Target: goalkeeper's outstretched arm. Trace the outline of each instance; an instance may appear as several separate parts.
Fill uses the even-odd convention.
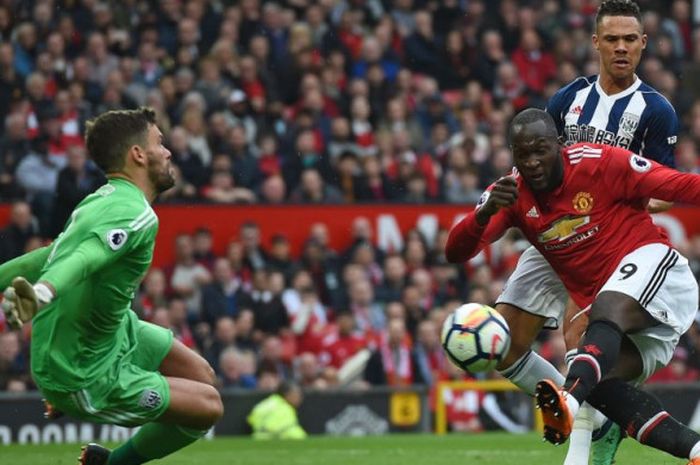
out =
[[[23,276],[32,283],[39,279],[42,270],[50,253],[51,246],[47,246],[32,251],[21,256],[4,263],[0,267],[0,291],[11,285],[12,280],[18,276]]]
[[[56,256],[51,259],[41,274],[37,279],[39,284],[46,284],[52,291],[54,297],[62,295],[66,290],[74,287],[96,272],[115,260],[125,248],[117,252],[108,249],[97,236],[91,236],[82,241],[69,253]]]
[[[95,236],[83,241],[70,253],[50,258],[48,250],[44,253],[35,255],[33,260],[26,259],[9,262],[7,268],[8,277],[2,276],[2,283],[6,288],[4,292],[4,300],[2,305],[6,320],[11,328],[20,328],[25,323],[31,320],[41,308],[68,289],[72,288],[103,267],[115,258],[116,254],[108,252]],[[35,265],[41,257],[41,265]]]

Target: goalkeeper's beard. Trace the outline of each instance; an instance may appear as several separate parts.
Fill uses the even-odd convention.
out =
[[[149,158],[148,163],[148,176],[151,183],[154,187],[157,193],[161,193],[169,189],[175,185],[175,180],[172,166],[169,161],[164,167],[158,167],[157,159]]]

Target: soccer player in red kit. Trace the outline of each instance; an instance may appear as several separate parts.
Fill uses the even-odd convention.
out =
[[[450,262],[462,262],[474,255],[485,245],[497,239],[510,227],[518,227],[549,262],[578,306],[584,308],[591,305],[589,324],[562,389],[549,379],[537,384],[536,400],[542,409],[546,439],[556,444],[564,443],[571,432],[574,416],[584,399],[626,429],[628,434],[642,443],[680,457],[691,458],[690,465],[700,465],[700,436],[671,417],[654,397],[636,388],[657,369],[669,362],[680,337],[690,326],[698,308],[698,287],[686,259],[673,249],[667,239],[653,223],[645,208],[649,198],[690,203],[700,205],[700,176],[678,172],[621,148],[592,144],[578,144],[562,149],[552,117],[543,110],[529,109],[517,114],[509,128],[516,172],[495,182],[484,194],[476,208],[451,230],[446,249],[446,256]]]

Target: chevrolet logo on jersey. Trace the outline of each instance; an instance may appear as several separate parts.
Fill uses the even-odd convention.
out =
[[[562,241],[571,237],[576,234],[577,230],[590,223],[590,216],[574,216],[568,215],[555,221],[549,229],[538,235],[538,239],[540,243],[545,243],[553,241]]]

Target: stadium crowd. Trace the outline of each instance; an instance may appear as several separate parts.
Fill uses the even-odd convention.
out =
[[[10,222],[0,232],[0,263],[55,238],[77,202],[105,180],[86,155],[82,137],[85,121],[103,111],[147,105],[155,108],[178,170],[177,184],[159,202],[213,202],[235,204],[319,204],[379,202],[474,204],[487,184],[512,169],[505,129],[512,114],[528,106],[543,107],[555,91],[578,76],[596,74],[598,61],[589,39],[597,2],[590,0],[485,1],[481,0],[394,0],[180,1],[0,0],[0,181],[0,201],[12,202]],[[447,363],[439,346],[438,331],[445,314],[466,301],[493,303],[524,245],[515,233],[500,244],[500,261],[456,266],[447,264],[443,255],[446,230],[431,243],[416,230],[407,233],[404,250],[388,254],[374,246],[370,224],[360,217],[353,225],[353,246],[333,251],[324,224],[312,224],[301,255],[291,256],[289,240],[282,233],[263,246],[258,225],[246,222],[221,256],[213,254],[211,233],[205,227],[175,240],[175,262],[149,271],[133,305],[142,318],[170,328],[183,343],[201,352],[216,369],[222,387],[273,388],[292,376],[307,388],[422,383],[462,376]],[[640,1],[649,40],[639,75],[673,102],[683,125],[676,152],[677,169],[699,173],[697,149],[700,137],[700,30],[692,27],[689,1]],[[28,374],[28,330],[0,333],[0,390],[19,391],[34,388]],[[695,325],[682,341],[670,366],[655,376],[656,381],[700,380],[700,325]],[[561,367],[565,348],[559,334],[544,333],[539,351]],[[700,278],[700,236],[679,246]],[[362,373],[345,362],[366,349]]]

